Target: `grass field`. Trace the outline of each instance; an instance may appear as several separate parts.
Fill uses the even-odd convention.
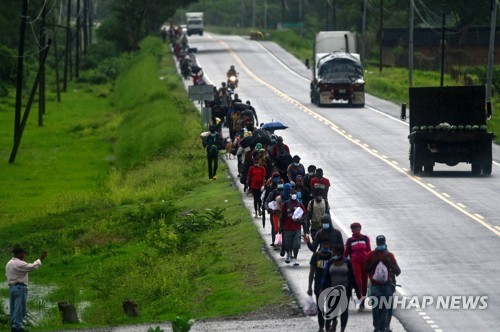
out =
[[[235,315],[271,305],[292,302],[291,296],[282,292],[283,279],[276,267],[262,252],[263,242],[253,224],[249,213],[243,206],[240,194],[223,175],[215,182],[207,181],[205,155],[199,136],[201,129],[199,112],[187,99],[167,48],[159,39],[150,37],[141,44],[141,51],[134,55],[122,70],[114,85],[102,86],[75,84],[63,95],[61,104],[56,102],[53,93],[49,92],[43,128],[37,126],[36,110],[32,111],[15,163],[8,163],[13,137],[13,96],[0,102],[0,172],[2,188],[0,192],[0,244],[2,261],[7,262],[10,257],[9,248],[16,243],[22,243],[30,252],[26,260],[35,260],[43,249],[48,250],[49,255],[41,269],[30,274],[30,293],[49,288],[48,295],[30,298],[29,314],[33,332],[60,329],[62,325],[56,304],[62,300],[76,304],[81,321],[78,327],[89,327],[172,320],[178,315],[199,318]],[[127,298],[138,303],[140,315],[132,319],[124,314],[121,303]],[[0,309],[0,329],[6,328],[9,319]],[[0,289],[0,297],[8,298],[7,289]],[[113,91],[103,95],[102,91]]]

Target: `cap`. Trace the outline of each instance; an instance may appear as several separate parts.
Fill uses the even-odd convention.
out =
[[[386,244],[386,239],[384,235],[380,235],[376,237],[376,243],[378,247],[378,245],[382,245]]]
[[[361,228],[361,224],[357,222],[355,222],[351,224],[350,227],[352,229],[357,228]]]
[[[290,190],[292,189],[292,185],[289,183],[285,183],[283,189],[286,190]]]
[[[255,147],[256,150],[261,150],[262,148],[262,144],[261,143],[257,143]]]
[[[294,162],[299,162],[301,158],[297,155],[294,155],[292,159],[293,159]]]
[[[19,245],[15,245],[17,246],[14,246],[12,251],[14,255],[18,255],[22,253],[28,254],[28,252]]]

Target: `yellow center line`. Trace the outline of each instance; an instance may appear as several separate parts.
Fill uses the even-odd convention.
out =
[[[358,140],[350,137],[334,123],[317,113],[298,101],[292,98],[254,74],[243,62],[233,50],[226,42],[219,40],[218,42],[229,51],[235,60],[245,72],[255,80],[268,88],[277,95],[291,102],[301,108],[308,111],[313,117],[321,120],[326,124],[334,131],[342,137],[364,150],[368,153],[377,158],[399,172],[431,193],[441,200],[457,210],[480,224],[500,237],[500,230],[487,223],[487,222],[467,211],[459,204],[453,202],[446,197],[424,183],[422,182],[420,177],[411,174],[401,167],[389,160],[384,158],[380,155],[371,151],[368,144],[362,143]]]

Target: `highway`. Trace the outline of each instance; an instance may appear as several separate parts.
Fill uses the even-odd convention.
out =
[[[470,175],[470,165],[460,164],[454,167],[436,164],[433,176],[413,176],[409,170],[408,124],[398,119],[401,106],[367,95],[365,108],[350,108],[345,105],[320,108],[310,103],[309,92],[310,71],[299,61],[272,42],[259,42],[240,37],[208,34],[202,37],[190,37],[189,45],[198,49],[196,57],[207,78],[217,86],[226,79],[225,73],[231,64],[240,72],[237,92],[243,101],[250,100],[257,111],[260,122],[281,121],[290,127],[278,132],[290,148],[292,155],[298,154],[306,167],[311,164],[323,168],[325,176],[333,183],[329,193],[329,199],[336,224],[346,234],[350,234],[349,225],[356,220],[363,225],[363,231],[373,239],[380,234],[385,234],[389,248],[395,255],[402,270],[398,282],[402,287],[397,289],[401,296],[429,296],[436,300],[438,296],[487,296],[487,310],[437,309],[434,304],[423,309],[416,307],[396,310],[395,315],[407,331],[497,331],[500,323],[500,266],[497,254],[500,250],[500,163],[500,149],[495,145],[493,153],[494,159],[492,175],[488,177],[478,177]],[[307,266],[310,253],[304,246],[299,255],[302,270]]]

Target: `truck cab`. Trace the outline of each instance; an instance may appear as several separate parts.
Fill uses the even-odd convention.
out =
[[[190,12],[186,13],[186,19],[187,35],[190,36],[193,34],[198,34],[201,36],[203,35],[204,25],[203,16],[203,12]]]
[[[364,76],[364,72],[360,57],[356,52],[356,33],[345,31],[323,31],[316,34],[313,58],[313,68],[312,66],[313,77],[310,86],[310,95],[311,103],[316,104],[320,106],[332,104],[333,101],[345,101],[350,105],[364,107],[365,99],[364,89],[365,85]],[[305,65],[308,66],[307,60]]]

